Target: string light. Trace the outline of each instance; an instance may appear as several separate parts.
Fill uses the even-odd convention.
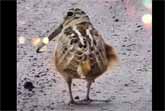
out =
[[[48,37],[44,37],[42,41],[44,44],[48,44],[49,42],[49,41]]]
[[[142,16],[142,20],[144,23],[145,24],[151,24],[152,22],[152,15],[150,14],[146,14]]]
[[[151,9],[152,7],[152,0],[143,0],[143,3],[146,8]]]
[[[25,21],[19,21],[18,23],[22,25],[26,24],[25,23]]]
[[[36,38],[32,38],[32,45],[37,46],[41,41],[42,40],[38,37],[34,37]]]
[[[20,44],[24,44],[26,40],[24,36],[23,38],[22,36],[18,38],[18,43]]]

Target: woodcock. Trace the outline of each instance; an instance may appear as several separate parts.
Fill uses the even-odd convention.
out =
[[[91,85],[95,80],[98,77],[108,70],[110,66],[115,65],[113,64],[117,62],[117,56],[114,50],[114,48],[106,43],[105,42],[103,38],[94,27],[91,22],[89,18],[85,12],[78,8],[71,8],[67,13],[62,24],[54,31],[48,36],[49,41],[55,40],[55,44],[54,61],[57,71],[63,76],[67,83],[69,91],[70,99],[70,104],[76,104],[76,103],[73,98],[72,93],[71,86],[73,78],[74,79],[85,79],[87,82],[87,94],[85,100],[86,101],[91,101],[89,94]],[[40,43],[37,49],[37,53],[41,52],[42,47],[46,45],[47,44],[41,43]]]

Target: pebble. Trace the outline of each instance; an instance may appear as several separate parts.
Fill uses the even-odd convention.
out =
[[[36,88],[34,87],[32,82],[25,82],[24,84],[24,88],[30,90],[28,91],[32,91],[33,88]]]

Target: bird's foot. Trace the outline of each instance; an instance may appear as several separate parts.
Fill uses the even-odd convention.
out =
[[[71,100],[68,104],[69,106],[76,105],[88,105],[90,103],[88,102],[84,102],[87,100],[81,100],[76,102],[72,100],[72,102]]]
[[[89,103],[93,101],[93,99],[87,98],[84,99],[79,101],[80,102],[85,103]]]
[[[91,101],[96,102],[103,102],[107,103],[111,101],[112,100],[106,99],[108,100],[100,100],[94,99]]]
[[[87,98],[79,101],[85,103],[98,102],[103,102],[107,103],[111,101],[112,100],[107,99],[109,100],[100,100]]]
[[[68,104],[69,105],[76,105],[77,104],[74,100],[70,100]]]

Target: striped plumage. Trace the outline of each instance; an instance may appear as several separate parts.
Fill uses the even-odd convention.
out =
[[[95,28],[94,28],[85,12],[77,8],[75,9],[70,9],[64,19],[64,22],[60,25],[59,29],[53,32],[48,38],[51,40],[55,38],[57,35],[57,40],[55,44],[56,44],[54,55],[55,56],[55,60],[54,60],[56,68],[64,78],[68,84],[70,97],[71,100],[70,103],[75,103],[73,99],[72,94],[71,87],[72,79],[76,78],[79,79],[84,79],[88,81],[87,87],[88,91],[87,92],[86,100],[90,100],[89,95],[89,93],[90,87],[93,81],[99,76],[104,73],[112,62],[117,60],[117,57],[115,53],[113,48],[109,45],[106,44],[102,37]],[[39,49],[41,48],[40,46]]]

